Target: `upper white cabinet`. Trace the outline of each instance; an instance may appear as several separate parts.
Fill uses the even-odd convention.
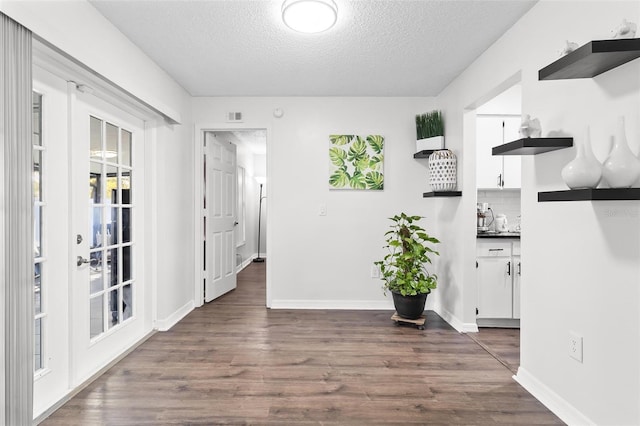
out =
[[[476,126],[476,186],[480,189],[521,188],[521,169],[520,156],[492,156],[492,148],[507,142],[519,139],[519,129],[521,122],[520,116],[506,115],[477,115]],[[503,133],[503,123],[504,125],[504,136]]]

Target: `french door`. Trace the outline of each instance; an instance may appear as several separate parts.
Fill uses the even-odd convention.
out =
[[[71,153],[72,223],[72,259],[73,266],[71,320],[73,376],[76,383],[81,383],[137,341],[144,333],[144,299],[143,254],[144,236],[140,225],[143,212],[144,183],[142,162],[144,155],[144,122],[91,95],[76,91],[72,99],[72,134],[73,148]]]
[[[144,255],[144,122],[95,96],[78,91],[75,85],[37,66],[34,70],[33,119],[34,123],[33,150],[34,244],[35,355],[34,360],[34,416],[38,416],[145,336],[150,330],[150,311],[144,309],[147,291],[143,273]]]
[[[67,82],[35,66],[33,72],[33,161],[34,265],[34,327],[35,331],[34,358],[34,413],[37,417],[69,391],[69,364],[70,350],[68,313],[69,309],[70,274],[69,259],[69,184],[68,135]]]
[[[235,246],[236,206],[237,180],[236,147],[233,143],[217,139],[212,132],[205,132],[205,200],[204,217],[205,239],[205,302],[208,302],[236,288]]]

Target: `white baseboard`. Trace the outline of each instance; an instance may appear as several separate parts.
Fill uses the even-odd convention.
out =
[[[526,390],[563,421],[569,425],[578,425],[583,426],[596,424],[573,406],[528,372],[525,368],[519,367],[517,374],[512,377]]]
[[[476,320],[479,327],[505,328],[520,328],[520,319],[497,318],[495,319],[484,319],[480,318]]]
[[[271,309],[321,309],[352,310],[394,310],[393,301],[381,301],[337,300],[277,300],[273,299],[271,305]]]
[[[194,309],[195,305],[193,299],[172,314],[168,318],[161,320],[159,319],[156,324],[159,331],[167,331],[170,329]]]
[[[254,259],[258,257],[258,253],[253,253],[255,254],[250,255],[250,257],[245,260],[240,264],[236,266],[236,273],[240,272],[252,263]],[[260,253],[260,257],[266,259],[267,257],[266,253]]]
[[[238,273],[240,272],[252,263],[253,257],[251,258],[246,260],[239,265],[238,265],[236,269],[236,273]]]
[[[441,308],[435,308],[436,313],[448,323],[456,330],[460,333],[478,332],[478,327],[476,323],[464,323],[452,313],[445,309]]]

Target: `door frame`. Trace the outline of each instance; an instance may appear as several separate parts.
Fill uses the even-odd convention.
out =
[[[476,164],[477,160],[476,143],[477,108],[514,85],[522,83],[522,71],[519,70],[486,92],[464,108],[462,112],[463,116],[463,147],[468,148],[465,152],[465,187],[472,187],[472,195],[473,207],[477,204]],[[465,277],[469,277],[465,281],[463,292],[464,302],[463,321],[470,326],[465,332],[478,332],[475,310],[477,302],[477,271],[473,262],[477,259],[475,230],[468,238],[469,243],[473,238],[473,244],[469,244],[465,251],[465,258],[469,259],[466,263]],[[474,209],[470,208],[465,211],[465,223],[470,224],[475,223]]]
[[[266,158],[267,164],[266,171],[267,179],[270,183],[269,189],[270,194],[274,194],[270,170],[271,146],[270,142],[272,133],[271,126],[258,123],[201,123],[196,122],[194,132],[194,173],[193,178],[194,224],[194,307],[201,307],[204,303],[204,256],[201,236],[204,232],[202,218],[202,198],[204,166],[202,159],[204,152],[203,143],[206,132],[241,131],[247,131],[259,129],[266,131],[266,144],[267,151]],[[271,268],[267,264],[266,269],[266,307],[271,308]],[[267,247],[270,247],[270,255],[273,251],[271,240],[271,215],[267,215],[266,221]],[[272,197],[265,197],[266,211],[271,211],[270,205]]]

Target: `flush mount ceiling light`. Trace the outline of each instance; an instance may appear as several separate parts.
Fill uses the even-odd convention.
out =
[[[332,0],[285,0],[282,6],[282,17],[285,24],[292,29],[299,32],[308,33],[317,33],[325,31],[332,27],[336,23],[337,17],[337,4]]]

